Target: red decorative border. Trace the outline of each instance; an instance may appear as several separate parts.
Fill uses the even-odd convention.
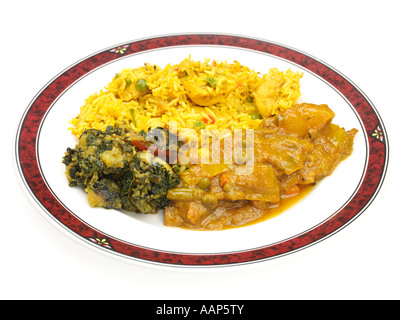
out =
[[[362,92],[343,76],[327,65],[306,54],[284,46],[262,40],[238,36],[207,34],[187,34],[156,37],[124,44],[95,54],[77,63],[51,81],[36,97],[27,110],[21,122],[18,133],[16,149],[18,164],[22,177],[36,199],[47,212],[72,232],[90,242],[126,257],[169,265],[208,266],[239,264],[275,258],[304,248],[323,239],[339,230],[360,215],[375,197],[384,178],[387,166],[388,150],[387,137],[381,120],[375,109]],[[57,97],[76,81],[94,69],[121,57],[149,50],[184,45],[219,45],[249,49],[273,55],[294,63],[305,68],[324,79],[346,98],[357,112],[368,135],[368,157],[365,175],[357,192],[343,208],[322,224],[294,238],[264,247],[248,251],[222,254],[188,254],[164,252],[133,245],[103,234],[87,225],[72,214],[56,199],[48,188],[42,176],[38,164],[36,144],[40,125],[46,113]]]

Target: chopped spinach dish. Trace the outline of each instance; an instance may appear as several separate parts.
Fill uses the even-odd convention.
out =
[[[166,197],[168,190],[176,186],[180,181],[178,175],[174,172],[169,164],[162,159],[153,155],[147,149],[136,147],[140,145],[145,146],[147,142],[143,136],[137,136],[127,135],[127,132],[119,128],[108,127],[105,131],[90,129],[84,131],[75,147],[67,149],[62,161],[66,166],[66,174],[70,187],[79,186],[86,191],[89,204],[93,207],[102,207],[108,209],[121,209],[141,213],[155,213],[169,205],[169,201]]]

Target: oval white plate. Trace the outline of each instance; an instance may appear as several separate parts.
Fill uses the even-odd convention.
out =
[[[388,160],[388,144],[384,126],[375,108],[365,95],[349,80],[331,67],[312,56],[280,44],[240,36],[209,34],[183,34],[157,37],[130,42],[100,51],[79,61],[58,75],[45,86],[31,102],[21,120],[16,139],[16,158],[19,171],[29,195],[39,204],[43,212],[72,234],[95,247],[126,258],[165,265],[182,266],[224,266],[263,261],[292,253],[316,243],[342,229],[362,213],[374,199],[384,178]],[[67,147],[75,147],[76,140],[68,131],[68,121],[79,113],[80,108],[88,96],[104,88],[116,73],[125,68],[140,66],[147,62],[161,66],[178,63],[190,55],[195,60],[213,59],[230,62],[236,61],[264,74],[274,67],[284,71],[290,69],[304,73],[301,83],[301,101],[318,104],[328,104],[336,115],[333,122],[347,129],[355,128],[360,130],[355,139],[353,154],[339,165],[333,174],[317,185],[308,196],[284,213],[266,221],[250,226],[222,231],[204,232],[186,230],[163,226],[163,214],[151,215],[128,214],[117,210],[93,209],[88,205],[85,193],[79,188],[70,188],[64,174],[65,166],[60,162]]]

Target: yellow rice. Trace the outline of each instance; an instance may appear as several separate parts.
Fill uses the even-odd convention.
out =
[[[102,90],[89,96],[80,110],[79,115],[71,120],[71,132],[78,137],[87,129],[93,128],[103,130],[108,126],[125,126],[137,132],[160,126],[168,128],[168,124],[171,120],[176,122],[178,131],[184,128],[193,128],[196,121],[202,121],[208,129],[218,129],[257,128],[262,120],[254,118],[254,114],[259,114],[254,101],[255,93],[260,86],[263,78],[261,74],[242,65],[236,61],[232,63],[213,61],[207,59],[203,62],[192,60],[190,56],[177,65],[167,65],[163,68],[155,65],[146,64],[140,68],[124,69],[114,77],[108,85]],[[299,81],[302,76],[289,70],[285,73],[274,68],[270,70],[270,74],[282,76],[285,80],[271,114],[293,105],[300,95]],[[217,94],[223,94],[224,98],[216,103],[209,106],[199,106],[188,97],[188,93],[183,84],[183,79],[193,79],[199,83],[203,83],[206,90],[213,90]],[[138,78],[146,79],[147,89],[144,93],[139,92],[140,96],[136,95],[135,83]],[[210,77],[216,80],[214,88],[208,87],[205,80]]]

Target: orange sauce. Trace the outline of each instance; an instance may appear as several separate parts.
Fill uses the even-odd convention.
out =
[[[229,226],[223,229],[239,228],[243,227],[256,224],[267,220],[282,214],[297,203],[311,192],[314,186],[310,184],[306,185],[300,187],[300,192],[293,196],[289,197],[283,197],[280,202],[280,204],[275,207],[268,209],[265,214],[258,218],[252,221],[242,225],[236,226]]]

